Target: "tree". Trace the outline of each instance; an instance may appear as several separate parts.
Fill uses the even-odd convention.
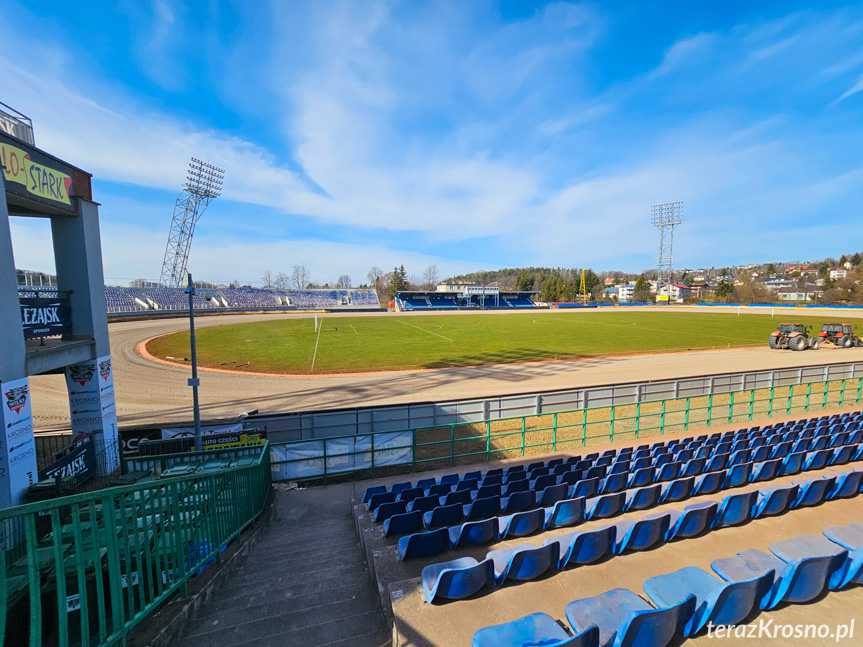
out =
[[[407,281],[407,277],[404,266],[394,268],[389,285],[388,293],[389,301],[393,300],[398,292],[406,290]]]
[[[830,264],[826,261],[821,263],[819,270],[819,276],[825,279],[829,277],[830,269]]]
[[[336,284],[336,288],[344,289],[351,288],[351,279],[349,275],[343,274],[338,277]]]
[[[270,269],[266,269],[261,279],[264,289],[271,289],[273,286],[273,275]]]
[[[861,263],[861,257],[860,253],[856,253],[851,257],[850,261],[854,267],[858,267]]]
[[[378,266],[373,266],[367,274],[367,278],[369,282],[372,286],[376,286],[383,276],[382,270]]]
[[[742,304],[761,303],[770,303],[773,299],[766,287],[762,284],[754,281],[750,278],[745,278],[742,283],[734,288],[735,298],[737,302]]]
[[[274,287],[280,290],[284,290],[288,288],[289,284],[289,276],[286,274],[281,272],[276,275],[274,282]]]
[[[293,287],[300,290],[304,289],[311,281],[310,272],[304,265],[294,265],[291,272],[290,281]]]
[[[766,270],[766,274],[769,276],[775,276],[776,272],[777,272],[775,264],[771,263],[767,266]]]
[[[848,261],[847,257],[843,254],[840,258],[838,262],[839,262],[840,267],[844,267],[844,266]]]
[[[718,282],[715,290],[716,298],[725,301],[735,293],[735,288],[732,282],[723,276]]]
[[[638,303],[648,302],[651,301],[651,294],[650,285],[644,274],[641,274],[635,284],[632,296],[632,301]]]
[[[423,271],[422,281],[424,289],[430,290],[435,288],[439,281],[439,274],[437,264],[431,264]]]

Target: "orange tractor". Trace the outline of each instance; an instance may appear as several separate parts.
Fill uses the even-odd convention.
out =
[[[850,348],[856,346],[863,346],[863,340],[855,334],[856,327],[846,323],[830,323],[823,325],[818,337],[822,345],[840,348]]]
[[[777,330],[771,333],[769,340],[769,345],[771,349],[790,349],[796,351],[800,351],[808,349],[817,349],[820,341],[820,337],[810,337],[809,333],[811,326],[790,323],[788,324],[780,323]]]

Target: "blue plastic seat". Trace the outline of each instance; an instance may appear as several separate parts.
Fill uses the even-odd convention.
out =
[[[507,469],[504,475],[504,482],[507,483],[518,480],[527,480],[527,472],[523,466],[516,466],[511,468]]]
[[[390,517],[383,522],[383,536],[403,535],[414,532],[423,527],[423,517],[421,511],[415,511],[402,514],[397,514]]]
[[[765,460],[759,463],[755,463],[752,472],[751,481],[753,483],[772,480],[778,473],[781,467],[782,460],[778,458],[776,459]]]
[[[792,448],[792,442],[781,442],[775,445],[774,445],[769,457],[769,458],[773,459],[778,458],[785,458],[790,452]]]
[[[774,574],[774,582],[758,603],[761,609],[772,609],[781,602],[801,603],[810,601],[822,593],[832,576],[839,585],[844,574],[843,568],[848,552],[844,549],[824,539],[810,535],[802,535],[795,538],[771,544],[770,549],[774,556],[759,550],[747,550],[740,552],[734,557],[716,560],[711,565],[714,571],[726,581],[741,581],[759,577],[772,570]]]
[[[763,445],[755,449],[751,457],[751,462],[756,463],[761,463],[765,461],[770,460],[770,455],[773,449],[769,446]]]
[[[652,484],[654,482],[656,475],[656,468],[651,466],[651,467],[642,468],[632,472],[628,485],[629,488],[641,487]]]
[[[832,455],[832,450],[822,449],[808,454],[808,455],[803,465],[803,471],[816,470],[825,468]]]
[[[615,554],[620,554],[627,550],[645,550],[660,542],[664,541],[670,525],[670,516],[668,512],[652,513],[638,520],[625,520],[617,522],[616,541],[614,550]]]
[[[424,478],[426,479],[421,479],[417,481],[416,487],[421,488],[426,491],[437,484],[436,479],[432,478]]]
[[[501,497],[497,496],[493,496],[474,500],[474,502],[464,506],[464,515],[466,520],[473,520],[484,519],[498,515],[501,511]]]
[[[514,493],[510,496],[501,499],[501,507],[502,511],[508,514],[529,510],[536,507],[536,492],[532,490],[527,490]]]
[[[509,497],[516,493],[530,490],[529,482],[526,478],[513,481],[507,483],[502,494],[505,497]]]
[[[722,501],[717,512],[714,522],[713,527],[718,528],[724,526],[741,524],[750,519],[755,505],[757,501],[758,490],[727,495]]]
[[[557,484],[557,476],[550,474],[544,475],[537,478],[532,482],[530,483],[531,487],[529,488],[539,492],[548,487],[553,486]]]
[[[582,480],[583,476],[583,472],[579,470],[574,470],[574,469],[567,472],[560,477],[560,482],[571,486]]]
[[[627,460],[620,460],[611,465],[609,476],[620,474],[625,474],[630,471],[631,461]]]
[[[383,503],[374,510],[373,517],[375,522],[382,522],[397,514],[403,514],[407,512],[405,502],[401,501],[395,501],[397,502]]]
[[[585,519],[585,499],[581,497],[556,502],[553,507],[544,509],[545,515],[545,520],[544,527],[547,529],[570,526],[580,523]]]
[[[553,543],[537,547],[532,544],[526,544],[490,551],[486,558],[494,561],[495,577],[495,584],[502,585],[507,579],[522,580],[530,580],[540,576],[550,568],[557,567],[559,556],[559,544]]]
[[[671,540],[677,538],[687,538],[696,536],[706,530],[711,528],[719,508],[719,503],[715,501],[705,501],[685,506],[682,511],[674,510],[669,510],[669,527],[665,540]]]
[[[475,633],[472,642],[472,647],[525,647],[541,645],[545,647],[597,647],[599,632],[598,627],[592,626],[575,636],[569,636],[565,630],[551,617],[543,613],[535,613],[508,623],[484,628]]]
[[[572,470],[572,466],[568,464],[561,464],[555,466],[552,471],[552,474],[556,476],[560,476],[571,471]]]
[[[483,485],[477,490],[471,493],[471,497],[474,499],[486,498],[495,496],[500,497],[502,493],[500,484],[496,484],[494,485]]]
[[[404,560],[408,558],[419,557],[427,557],[439,554],[450,547],[450,543],[449,534],[446,528],[440,528],[428,532],[411,534],[400,538],[398,542],[398,548],[400,559]]]
[[[599,642],[600,646],[629,647],[666,647],[677,631],[683,628],[694,612],[695,597],[691,596],[671,607],[655,608],[629,589],[614,589],[597,596],[572,602],[566,608],[566,617],[575,632],[580,632],[595,624],[599,630]]]
[[[554,468],[563,464],[564,463],[564,459],[560,458],[555,458],[557,459],[552,459],[547,462],[546,466],[553,469]]]
[[[609,555],[613,554],[617,530],[616,525],[612,524],[591,530],[577,531],[555,537],[544,539],[543,545],[557,543],[559,548],[559,557],[558,568],[563,570],[569,563],[576,564],[589,564]]]
[[[547,487],[540,492],[538,490],[536,497],[536,505],[543,507],[550,506],[557,502],[570,498],[568,494],[569,486],[565,484],[560,484]]]
[[[629,475],[628,473],[613,473],[602,480],[599,490],[601,494],[619,492],[626,489]]]
[[[533,462],[529,464],[526,468],[528,472],[545,467],[545,463],[543,461],[539,461],[537,462]]]
[[[508,537],[520,537],[529,535],[542,528],[545,520],[545,510],[540,508],[528,511],[516,513],[512,515],[499,517],[500,533],[500,538],[504,539]]]
[[[758,491],[758,499],[753,509],[752,518],[757,518],[769,516],[774,516],[782,514],[789,510],[796,499],[800,490],[799,485],[782,485]]]
[[[640,456],[635,458],[634,462],[632,462],[630,472],[634,472],[652,466],[652,458],[649,454]]]
[[[439,497],[433,496],[426,496],[424,497],[419,497],[410,502],[407,506],[408,512],[418,511],[422,513],[428,512],[440,506]]]
[[[752,474],[752,463],[741,463],[729,468],[723,483],[723,489],[738,487],[749,482]]]
[[[711,457],[706,466],[704,471],[711,472],[727,469],[728,465],[728,460],[731,454],[725,453],[714,453]]]
[[[467,472],[463,475],[462,480],[463,481],[475,480],[478,481],[482,479],[482,474],[480,470],[473,471]]]
[[[812,506],[818,505],[827,500],[829,494],[835,485],[836,481],[835,475],[828,478],[814,478],[804,481],[794,481],[800,487],[797,496],[792,504],[792,508]]]
[[[802,469],[806,454],[805,452],[790,452],[783,460],[782,467],[779,475],[784,476],[793,475],[799,473]]]
[[[665,503],[676,502],[690,497],[694,488],[695,482],[695,476],[676,479],[664,485],[660,497],[660,502]]]
[[[697,567],[690,566],[668,574],[649,578],[644,583],[643,588],[654,604],[659,607],[671,607],[681,603],[691,596],[695,596],[695,611],[686,623],[682,635],[688,637],[703,629],[709,622],[713,625],[735,625],[743,620],[756,609],[759,601],[773,583],[773,572],[769,571],[760,576],[755,576],[748,580],[726,582]]]
[[[447,506],[455,504],[460,504],[465,505],[471,503],[470,490],[458,490],[450,493],[440,498],[440,504],[443,506]]]
[[[693,493],[693,496],[712,494],[722,489],[722,485],[725,479],[726,471],[706,472],[697,480]]]
[[[857,522],[846,525],[823,529],[823,534],[834,543],[849,551],[844,567],[844,572],[837,583],[840,588],[852,582],[859,584],[863,582],[863,523]]]
[[[452,483],[438,483],[440,484],[433,485],[428,488],[427,493],[428,496],[438,496],[436,497],[444,496],[448,494],[452,491],[453,485]]]
[[[624,510],[629,511],[646,509],[655,505],[659,502],[659,498],[661,494],[661,484],[655,484],[635,489],[627,493],[627,498]]]
[[[504,472],[503,468],[496,468],[485,471],[485,478],[493,476],[499,476],[503,479]]]
[[[597,495],[600,478],[587,478],[578,482],[574,487],[573,491],[568,498],[585,497],[591,497]]]
[[[461,599],[471,596],[487,585],[493,585],[494,581],[493,563],[487,559],[480,562],[470,557],[464,557],[455,560],[427,566],[422,569],[422,585],[427,603],[432,603],[436,597],[448,599]]]
[[[653,464],[657,469],[661,469],[665,465],[674,461],[674,455],[670,452],[663,452],[665,453],[660,453],[656,456]]]
[[[495,485],[501,486],[503,482],[503,478],[502,474],[487,474],[483,478],[480,484],[480,487],[484,487],[488,486]]]
[[[841,473],[836,478],[835,484],[830,490],[827,497],[830,500],[841,498],[848,498],[856,496],[860,493],[863,486],[863,471],[853,470],[853,471]]]
[[[832,452],[832,454],[828,461],[828,465],[830,466],[847,464],[853,457],[856,447],[849,445],[845,445],[843,446],[835,447]]]
[[[460,525],[450,527],[448,531],[449,533],[449,546],[454,550],[460,547],[483,545],[488,543],[498,538],[499,532],[499,521],[497,517],[492,517],[479,521],[470,521]]]
[[[544,467],[536,468],[532,470],[528,470],[527,479],[533,481],[540,477],[550,475],[551,469]]]
[[[706,458],[700,457],[698,458],[693,458],[687,461],[681,474],[683,477],[700,475],[703,472],[706,465]]]
[[[409,480],[408,482],[402,482],[391,485],[390,491],[398,498],[399,494],[404,491],[412,488],[412,484]]]
[[[656,482],[662,482],[672,480],[678,478],[683,468],[683,464],[679,462],[671,462],[662,466],[656,479]]]
[[[460,481],[456,484],[455,491],[468,491],[477,490],[479,487],[479,479],[466,479]]]
[[[594,479],[592,478],[600,479],[604,478],[608,474],[608,470],[607,466],[603,465],[595,465],[587,470],[585,474],[585,479]]]
[[[367,488],[362,498],[363,502],[368,504],[372,496],[376,494],[382,494],[387,492],[386,486],[380,485],[378,486],[374,486]]]
[[[626,500],[625,492],[619,492],[599,496],[585,500],[585,519],[598,519],[610,517],[620,514],[623,510]]]
[[[440,506],[429,512],[424,513],[423,517],[426,528],[432,528],[442,526],[449,526],[461,522],[464,518],[463,509],[463,505],[459,504],[451,504],[453,505]]]
[[[367,505],[370,511],[373,511],[382,504],[395,502],[397,496],[391,492],[384,492],[382,493],[376,493],[371,496]]]
[[[732,453],[729,459],[728,466],[729,468],[746,463],[751,462],[751,456],[752,452],[747,449],[740,449]]]

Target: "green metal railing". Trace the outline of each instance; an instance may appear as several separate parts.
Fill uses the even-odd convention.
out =
[[[219,561],[221,551],[263,511],[270,484],[269,452],[267,446],[257,448],[257,456],[241,458],[219,469],[169,478],[150,477],[149,481],[0,510],[0,528],[4,562],[0,571],[0,645],[106,646],[124,642],[128,632],[177,591],[185,596],[189,579],[212,561]],[[195,463],[213,458],[210,451],[185,454],[186,462]]]
[[[732,424],[858,405],[863,394],[863,378],[792,385],[573,410],[543,414],[409,429],[398,432],[388,432],[271,444],[271,462],[274,480],[312,480],[362,474],[372,477],[391,467],[390,473],[435,469],[577,449],[592,445],[643,438],[724,424]]]

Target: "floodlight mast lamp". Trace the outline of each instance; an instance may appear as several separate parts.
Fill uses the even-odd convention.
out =
[[[192,157],[187,174],[187,179],[176,201],[160,277],[160,285],[171,288],[181,288],[186,278],[187,265],[192,239],[197,222],[212,200],[220,196],[224,174],[224,170]]]
[[[657,297],[664,283],[666,288],[668,303],[671,303],[671,281],[673,273],[673,237],[674,227],[682,223],[683,211],[683,202],[677,202],[651,205],[651,224],[660,229],[660,246],[657,258]]]

